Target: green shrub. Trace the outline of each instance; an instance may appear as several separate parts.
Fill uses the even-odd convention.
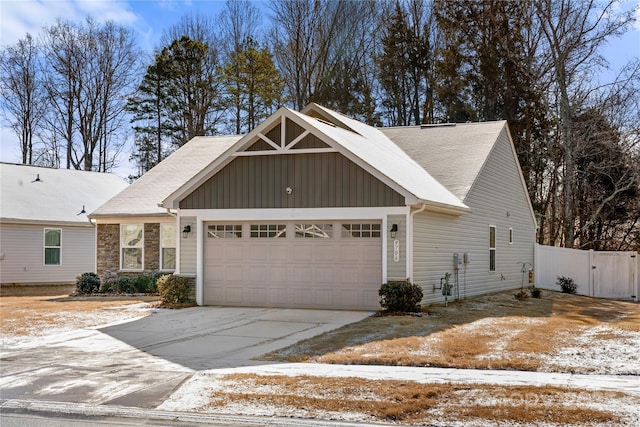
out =
[[[130,293],[134,293],[136,292],[133,284],[131,279],[128,277],[119,277],[117,280],[117,286],[115,290],[118,293],[123,293],[127,294]]]
[[[380,304],[386,311],[393,312],[421,312],[420,303],[423,297],[423,292],[421,287],[408,281],[398,281],[383,284],[379,290]]]
[[[99,291],[100,285],[100,279],[98,275],[92,272],[88,272],[80,275],[76,278],[76,291],[81,294],[91,294]]]
[[[563,293],[574,294],[576,293],[577,289],[577,285],[573,279],[563,276],[558,276],[557,279],[556,284],[560,286],[562,290]]]
[[[117,293],[117,279],[115,278],[110,278],[101,283],[99,290],[100,293]]]
[[[151,282],[156,280],[149,275],[144,274],[134,277],[131,284],[133,289],[133,292],[138,293],[148,293],[150,288],[152,288]]]
[[[191,292],[187,278],[175,275],[164,275],[158,279],[157,283],[158,291],[160,295],[162,303],[169,304],[178,304],[191,302]]]
[[[539,288],[535,287],[535,285],[530,285],[528,288],[530,295],[534,298],[541,298],[542,294],[542,290]]]

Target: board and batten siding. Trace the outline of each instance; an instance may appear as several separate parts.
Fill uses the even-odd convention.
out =
[[[4,259],[0,260],[0,279],[2,284],[70,284],[75,283],[76,277],[85,272],[94,272],[96,251],[95,238],[95,228],[91,226],[83,226],[75,227],[71,226],[11,224],[4,223],[0,225],[0,250],[4,255]],[[44,228],[61,229],[61,265],[44,265]]]
[[[387,230],[382,231],[388,236],[387,241],[386,255],[387,269],[387,280],[403,280],[407,279],[406,258],[407,255],[406,250],[406,229],[406,215],[387,215]],[[398,262],[394,261],[394,240],[398,240],[399,242],[400,256]],[[394,239],[389,236],[389,230],[393,224],[398,224],[398,231]]]
[[[276,155],[242,156],[236,158],[180,202],[180,209],[233,209],[350,207],[404,206],[404,197],[339,153],[308,153]],[[291,194],[287,194],[287,188],[291,188]]]
[[[529,263],[526,268],[533,268],[535,235],[535,223],[529,207],[528,196],[521,180],[520,173],[505,128],[500,135],[479,175],[463,203],[471,208],[471,214],[456,217],[430,212],[423,212],[415,215],[413,228],[414,272],[414,281],[423,287],[424,295],[423,303],[441,302],[444,298],[440,290],[433,291],[433,285],[439,286],[441,278],[448,272],[452,274],[451,279],[454,284],[456,277],[453,265],[453,253],[459,253],[461,257],[468,252],[470,263],[461,265],[458,276],[459,294],[461,298],[499,291],[518,288],[523,281],[522,263]],[[496,271],[489,271],[489,225],[496,226]],[[514,241],[509,245],[509,228],[513,229]],[[524,282],[527,287],[528,275],[525,271]],[[457,295],[454,288],[452,299]]]

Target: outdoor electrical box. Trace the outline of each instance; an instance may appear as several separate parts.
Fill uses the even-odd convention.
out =
[[[453,254],[453,259],[454,269],[456,269],[456,270],[460,268],[460,264],[462,263],[462,260],[458,252]]]
[[[466,253],[466,251],[463,255],[463,260],[464,264],[469,264],[470,262],[470,258],[469,253]]]

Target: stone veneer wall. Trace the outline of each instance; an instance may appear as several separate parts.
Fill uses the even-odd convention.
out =
[[[120,224],[97,224],[97,245],[96,249],[97,259],[97,269],[96,273],[100,276],[104,275],[107,272],[115,272],[119,270],[119,255],[120,241],[119,243],[120,228]]]
[[[149,274],[155,272],[159,269],[160,255],[160,227],[159,223],[146,223],[144,226],[144,271],[136,272],[122,272],[119,270],[120,262],[120,224],[98,224],[97,229],[97,273],[101,278],[112,275],[126,277],[136,277],[142,274]],[[182,276],[187,279],[190,289],[191,298],[195,301],[196,295],[196,278],[193,276]]]
[[[144,270],[158,270],[160,267],[160,223],[144,223]]]

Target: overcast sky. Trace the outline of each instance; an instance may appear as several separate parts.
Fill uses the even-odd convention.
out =
[[[156,47],[164,30],[176,23],[186,14],[199,12],[216,16],[224,6],[224,0],[131,0],[127,1],[79,0],[0,0],[0,46],[5,46],[14,44],[28,33],[35,35],[39,34],[42,28],[53,25],[57,17],[71,21],[80,22],[90,15],[100,22],[111,20],[135,29],[139,47],[145,51],[150,52]],[[604,53],[611,66],[613,73],[634,57],[640,57],[640,0],[624,0],[623,5],[624,9],[636,6],[638,19],[634,29],[621,38],[613,41]],[[9,128],[3,127],[0,130],[0,161],[9,162],[21,162],[20,150],[14,134]],[[128,152],[121,154],[120,162],[121,167],[115,172],[126,177],[132,169],[128,162]],[[255,2],[265,11],[269,10],[267,1]]]

